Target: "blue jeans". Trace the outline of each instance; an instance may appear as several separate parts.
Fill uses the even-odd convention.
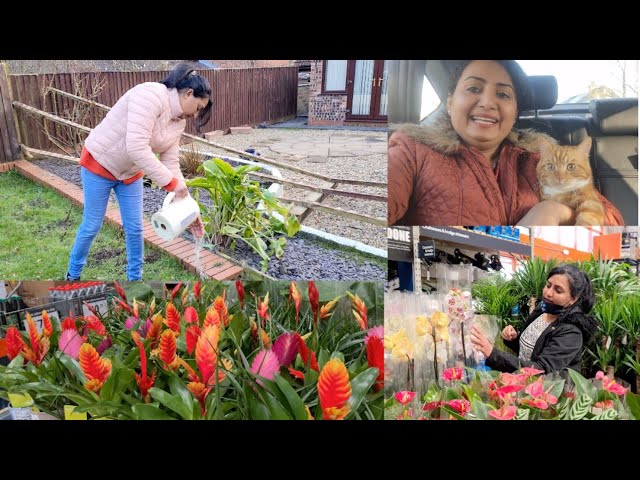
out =
[[[84,267],[91,245],[101,228],[106,211],[111,190],[114,190],[119,207],[125,233],[127,257],[127,276],[130,281],[141,280],[144,251],[143,222],[143,182],[141,178],[130,184],[126,184],[118,180],[110,180],[95,174],[81,166],[81,175],[83,187],[84,201],[83,221],[78,230],[70,257],[68,272],[71,278],[79,278]]]

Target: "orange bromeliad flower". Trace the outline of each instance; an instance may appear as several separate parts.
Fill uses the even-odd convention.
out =
[[[126,302],[127,300],[127,298],[124,291],[117,281],[114,280],[113,282],[117,292],[120,297]]]
[[[320,319],[327,318],[331,315],[331,311],[335,306],[340,298],[339,296],[328,302],[321,307],[320,312]]]
[[[180,316],[175,306],[170,302],[168,302],[165,309],[166,316],[165,325],[173,331],[179,334],[180,332]]]
[[[213,307],[217,312],[219,316],[221,322],[223,322],[225,327],[227,327],[229,322],[228,313],[227,307],[223,296],[217,296],[214,301]]]
[[[325,364],[320,374],[317,385],[319,401],[323,414],[323,419],[328,420],[339,420],[344,419],[349,412],[349,407],[347,403],[352,393],[348,372],[344,364],[340,360],[333,358]]]
[[[177,369],[179,365],[176,354],[177,348],[175,336],[174,332],[171,330],[165,330],[161,336],[159,351],[159,356],[168,369],[175,370]]]
[[[200,378],[195,370],[184,360],[179,357],[178,358],[179,364],[183,367],[184,367],[187,373],[187,376],[190,382],[200,382]]]
[[[23,339],[19,331],[16,327],[12,326],[7,329],[5,338],[7,346],[7,354],[10,360],[13,360],[22,351],[25,346]]]
[[[157,345],[157,342],[160,335],[161,327],[164,321],[164,319],[161,313],[158,313],[152,316],[152,322],[147,331],[146,339],[152,339],[152,348],[155,348],[155,345]]]
[[[194,297],[197,300],[199,300],[201,293],[201,283],[200,281],[196,281],[193,287]]]
[[[187,387],[191,393],[195,396],[199,403],[201,408],[201,413],[204,417],[206,414],[206,397],[213,387],[207,387],[204,383],[198,382],[193,381],[189,383],[188,382]]]
[[[384,386],[384,347],[383,340],[376,336],[371,336],[366,347],[368,367],[374,367],[378,368],[379,374],[374,385],[374,391],[379,392]]]
[[[213,307],[212,307],[207,310],[207,312],[205,318],[203,327],[212,326],[220,326],[221,322],[220,316],[217,310]]]
[[[42,311],[43,327],[43,332],[44,336],[49,337],[52,335],[53,331],[53,327],[47,312],[48,311],[44,310]]]
[[[354,295],[347,291],[347,295],[351,298],[352,304],[354,308],[352,311],[355,318],[362,330],[367,330],[368,326],[367,310],[366,305],[359,297],[358,295]]]
[[[171,300],[173,300],[179,291],[182,286],[184,282],[182,281],[180,282],[179,282],[173,290],[171,294]]]
[[[84,386],[89,390],[99,394],[104,383],[107,379],[111,371],[111,361],[105,358],[101,358],[93,346],[89,343],[85,343],[80,347],[79,360],[80,366],[87,380]]]
[[[106,333],[106,328],[98,318],[92,315],[90,315],[83,318],[86,324],[87,330],[92,330],[96,332],[100,336],[104,336]]]
[[[196,363],[202,375],[202,381],[205,385],[209,384],[211,378],[215,372],[217,360],[217,349],[220,332],[220,325],[214,326],[207,326],[202,333],[197,343],[195,352]]]
[[[26,315],[28,329],[29,339],[31,347],[25,345],[22,351],[23,357],[34,364],[36,366],[40,365],[50,347],[50,342],[48,337],[39,335],[37,332],[37,327],[28,311]]]
[[[263,327],[265,324],[265,320],[269,319],[268,307],[269,299],[269,293],[267,293],[261,303],[258,296],[258,304],[257,311],[259,318],[263,319],[262,323]]]
[[[298,320],[299,316],[301,301],[301,296],[298,290],[295,285],[295,282],[291,281],[289,291],[290,295],[290,299],[292,299],[294,303],[296,315],[295,316],[295,322],[297,326]]]

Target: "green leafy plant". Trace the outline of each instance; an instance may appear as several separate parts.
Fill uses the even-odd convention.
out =
[[[472,285],[472,295],[476,302],[476,313],[496,316],[500,321],[499,330],[512,323],[511,315],[512,309],[521,296],[517,293],[515,282],[504,279],[500,274],[495,274],[482,279]]]
[[[211,207],[206,208],[201,205],[202,217],[208,237],[214,245],[233,248],[237,240],[243,241],[262,258],[261,265],[265,272],[268,267],[270,256],[275,255],[278,259],[284,255],[283,248],[286,243],[284,236],[293,237],[301,228],[296,216],[291,214],[286,206],[280,203],[272,193],[261,189],[258,182],[249,180],[247,173],[260,169],[256,166],[241,166],[234,168],[221,159],[216,158],[204,162],[201,167],[206,176],[188,180],[186,185],[206,190],[209,194],[213,203]]]
[[[513,278],[519,292],[533,302],[538,298],[547,282],[548,273],[557,265],[556,259],[550,259],[546,261],[538,257],[535,257],[519,263],[519,267],[516,271]]]

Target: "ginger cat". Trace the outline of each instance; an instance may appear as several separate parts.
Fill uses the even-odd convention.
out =
[[[537,167],[537,175],[541,190],[542,200],[553,200],[566,205],[574,209],[576,213],[576,225],[604,225],[606,216],[604,207],[594,185],[589,160],[589,152],[593,141],[588,137],[577,146],[567,146],[553,145],[543,138],[539,142],[541,157]]]

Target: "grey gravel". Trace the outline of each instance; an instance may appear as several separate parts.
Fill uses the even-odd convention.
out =
[[[381,281],[386,279],[387,271],[375,263],[354,258],[349,252],[328,247],[311,236],[301,232],[295,238],[288,238],[282,259],[272,259],[266,274],[279,279],[306,280],[338,280]],[[41,159],[33,162],[38,166],[82,188],[79,165],[67,161],[55,159]],[[248,265],[260,271],[260,257],[242,242],[238,242],[234,250],[222,250],[225,254],[233,258],[242,265]],[[167,194],[164,190],[145,186],[143,200],[144,215],[148,218],[160,208]],[[212,204],[207,192],[200,190],[200,201],[206,205]],[[191,234],[186,231],[181,237],[192,241]],[[113,192],[111,202],[115,200]]]

